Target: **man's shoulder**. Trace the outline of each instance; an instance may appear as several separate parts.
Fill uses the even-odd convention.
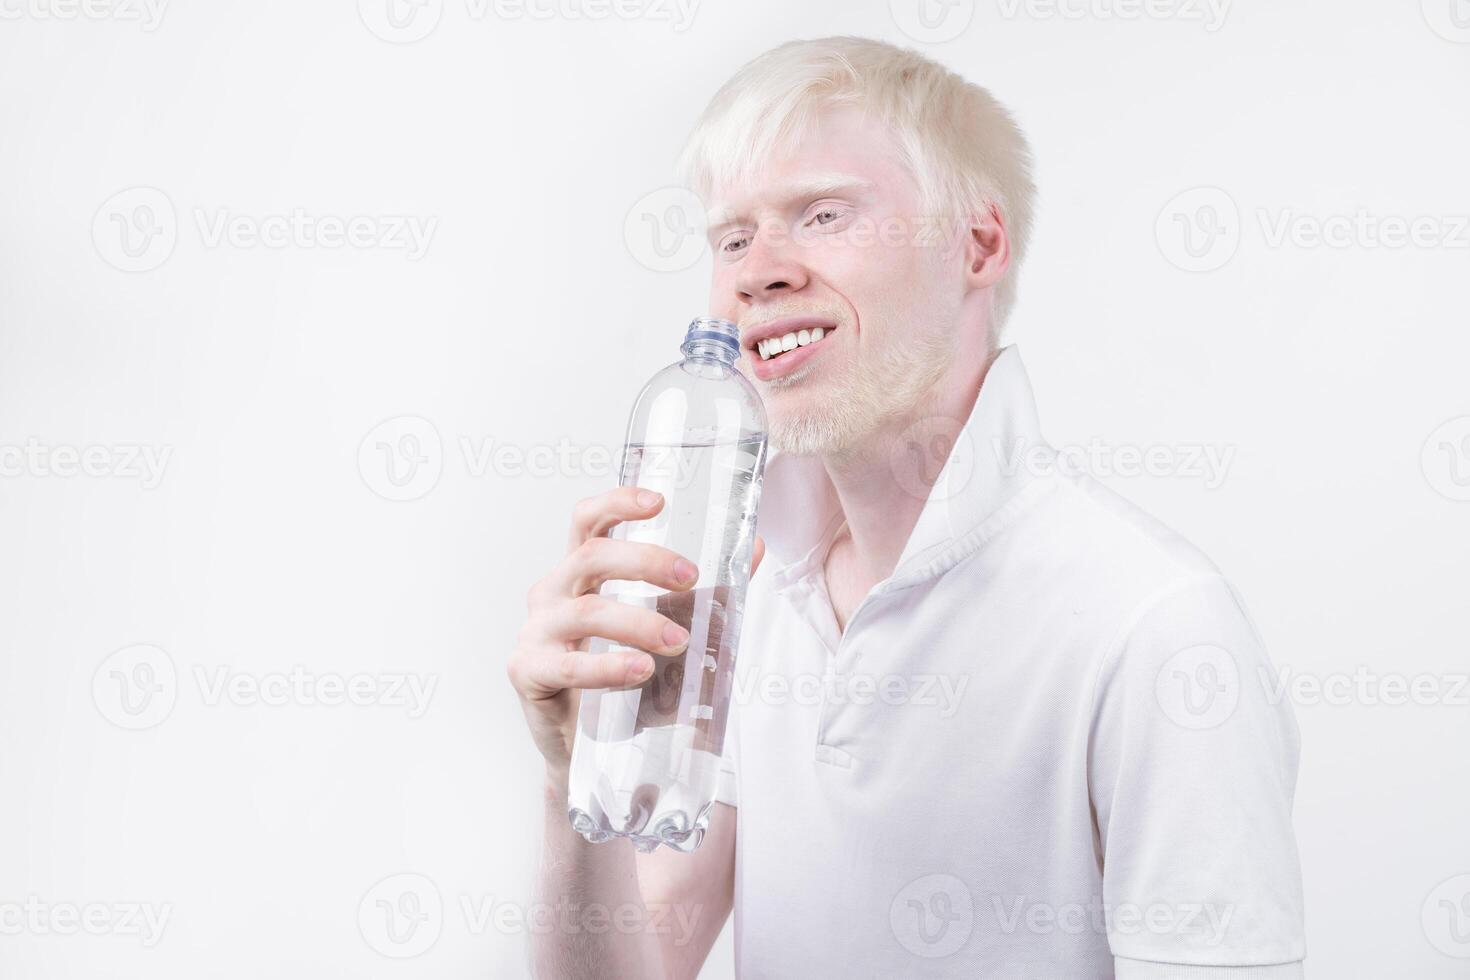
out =
[[[1116,617],[1126,615],[1154,597],[1193,582],[1212,580],[1224,585],[1223,574],[1216,563],[1184,535],[1089,475],[1058,477],[1054,489],[1024,523],[1015,552],[1025,554],[1024,560],[1039,563],[1034,571],[1074,594],[1076,601],[1106,608]]]

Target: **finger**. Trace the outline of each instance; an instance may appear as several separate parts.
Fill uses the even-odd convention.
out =
[[[579,501],[574,508],[567,550],[574,550],[589,538],[602,536],[613,526],[623,521],[649,519],[662,508],[664,500],[661,494],[629,484]]]
[[[578,651],[550,651],[517,652],[507,670],[514,688],[524,697],[531,700],[545,700],[566,689],[613,689],[639,684],[652,675],[654,661],[646,652],[622,651],[593,655]]]
[[[680,624],[652,609],[622,602],[592,593],[557,602],[539,625],[545,642],[576,644],[587,637],[600,637],[619,645],[664,655],[674,655],[687,648],[689,633]]]
[[[553,595],[571,597],[597,591],[604,582],[609,580],[640,581],[669,590],[686,591],[696,583],[699,567],[670,549],[649,543],[624,541],[595,536],[586,540],[559,563],[546,581]]]
[[[764,540],[760,535],[756,535],[755,540],[750,576],[753,577],[765,554],[765,544]]]

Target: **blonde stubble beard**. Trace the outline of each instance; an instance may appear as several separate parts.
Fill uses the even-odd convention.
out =
[[[904,337],[900,342],[883,345],[868,365],[858,360],[821,386],[820,402],[799,391],[819,365],[810,364],[770,385],[769,399],[784,404],[770,415],[768,439],[772,448],[789,454],[839,457],[857,455],[870,435],[896,419],[916,419],[922,416],[952,360],[953,348],[948,338],[931,327]],[[804,404],[793,404],[800,397]]]

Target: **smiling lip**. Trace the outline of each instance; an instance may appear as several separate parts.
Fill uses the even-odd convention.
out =
[[[741,340],[748,354],[752,371],[759,380],[769,380],[780,377],[792,372],[816,353],[815,349],[832,342],[828,337],[816,343],[790,350],[768,360],[762,359],[757,349],[758,342],[773,337],[779,337],[792,332],[820,327],[828,334],[834,333],[838,327],[833,320],[819,316],[791,316],[774,320],[750,330]]]
[[[790,374],[812,357],[818,354],[819,349],[833,342],[829,332],[821,341],[787,351],[764,361],[756,351],[750,351],[751,368],[756,377],[764,382]]]
[[[830,318],[811,315],[795,315],[770,321],[746,331],[740,340],[743,346],[759,357],[756,347],[759,341],[806,329],[821,327],[830,332],[836,329],[837,324]]]
[[[817,355],[820,349],[831,341],[825,338],[820,342],[803,347],[799,347],[767,360],[761,360],[758,352],[751,352],[752,370],[759,380],[767,381],[783,376],[793,371],[812,357]]]

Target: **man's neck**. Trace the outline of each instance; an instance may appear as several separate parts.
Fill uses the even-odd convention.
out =
[[[865,439],[858,452],[822,459],[847,525],[831,555],[840,557],[843,567],[841,578],[859,597],[893,572],[926,503],[930,490],[946,460],[943,454],[972,411],[984,379],[999,352],[994,350],[971,368],[955,362],[925,402],[910,413],[892,421]],[[934,439],[924,439],[925,445],[912,445],[915,423],[931,418],[947,420],[951,424],[934,430]]]

